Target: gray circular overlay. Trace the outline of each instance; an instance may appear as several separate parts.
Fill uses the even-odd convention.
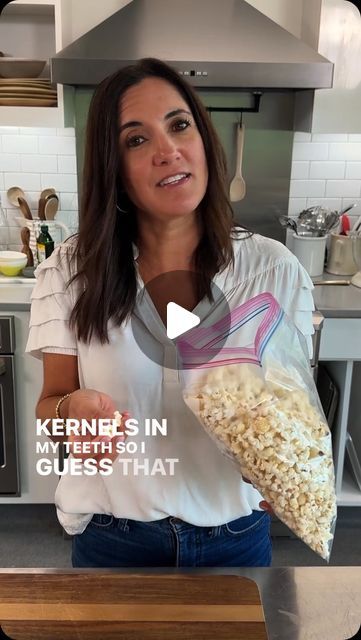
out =
[[[151,280],[138,291],[136,307],[132,315],[131,325],[134,338],[140,349],[150,360],[163,367],[175,370],[198,367],[208,363],[218,356],[228,337],[231,322],[230,311],[226,296],[214,282],[210,280],[210,285],[213,301],[206,296],[201,299],[197,293],[199,285],[199,277],[196,272],[178,270],[162,274]],[[199,325],[188,329],[188,312],[199,319]],[[182,334],[172,338],[168,337],[174,330],[174,326],[186,329]],[[173,303],[171,312],[168,303]]]

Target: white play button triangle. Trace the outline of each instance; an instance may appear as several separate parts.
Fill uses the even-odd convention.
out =
[[[167,330],[167,336],[169,339],[173,339],[183,334],[200,323],[200,318],[196,315],[190,312],[174,302],[169,302],[167,305],[167,322],[166,326]]]

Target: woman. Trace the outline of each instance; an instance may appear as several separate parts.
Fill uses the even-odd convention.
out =
[[[196,284],[186,275],[187,300],[180,303],[191,311],[210,291],[211,280],[221,288],[232,308],[263,291],[271,292],[309,341],[312,331],[312,282],[292,254],[279,242],[236,230],[227,194],[226,164],[223,152],[206,111],[194,90],[172,69],[158,60],[145,59],[106,78],[96,90],[89,111],[79,235],[58,248],[37,270],[37,282],[33,295],[28,351],[44,360],[44,385],[37,406],[38,418],[112,418],[115,410],[126,411],[142,425],[146,418],[167,419],[167,434],[146,439],[146,452],[139,452],[145,431],[132,438],[138,445],[138,469],[127,469],[115,459],[111,476],[64,474],[59,483],[55,498],[59,520],[69,534],[73,534],[73,567],[177,566],[267,566],[271,563],[270,515],[262,509],[262,496],[249,484],[245,483],[230,462],[222,455],[183,402],[178,372],[174,367],[168,367],[170,348],[160,307],[157,314],[149,297],[137,295],[143,286],[161,274],[177,271],[198,274]],[[145,473],[145,460],[177,460],[172,473]],[[133,337],[132,324],[146,337],[147,344],[162,356],[160,363],[144,354]],[[173,302],[177,302],[178,291],[174,291]]]

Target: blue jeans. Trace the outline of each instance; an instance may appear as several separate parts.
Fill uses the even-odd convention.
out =
[[[73,567],[226,567],[269,566],[271,562],[270,515],[263,511],[255,511],[250,515],[216,527],[198,527],[173,517],[150,522],[143,522],[126,519],[119,519],[109,515],[95,514],[83,533],[73,537],[72,562]]]

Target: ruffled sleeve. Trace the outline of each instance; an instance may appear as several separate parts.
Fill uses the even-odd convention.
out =
[[[255,234],[248,239],[235,243],[236,257],[236,265],[234,273],[234,281],[239,283],[244,299],[249,299],[260,293],[267,292],[272,294],[306,340],[308,351],[311,359],[313,350],[312,337],[314,331],[312,313],[315,308],[312,293],[314,286],[310,277],[298,260],[281,242]],[[226,288],[232,284],[231,280],[225,284]]]
[[[72,284],[67,288],[67,283],[72,275],[69,262],[71,247],[64,248],[65,245],[60,245],[49,258],[39,265],[35,273],[37,280],[31,296],[31,308],[28,340],[25,351],[41,360],[43,351],[75,355],[77,354],[77,346],[75,333],[69,326],[69,319],[74,304]]]
[[[275,269],[275,284],[274,295],[280,305],[306,339],[309,354],[311,359],[313,353],[312,336],[314,332],[312,313],[315,308],[312,292],[314,286],[310,277],[294,255],[289,252],[286,261],[282,261]]]

